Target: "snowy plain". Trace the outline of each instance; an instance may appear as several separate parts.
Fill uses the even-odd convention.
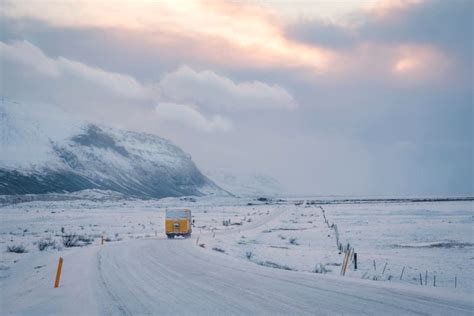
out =
[[[459,308],[458,314],[473,313],[474,255],[473,221],[474,221],[473,201],[421,202],[315,202],[311,199],[258,200],[254,199],[206,197],[172,198],[158,200],[96,199],[91,192],[86,199],[63,201],[34,201],[12,204],[5,203],[0,209],[2,216],[0,227],[0,310],[5,314],[60,314],[72,312],[78,314],[109,314],[178,313],[173,307],[180,302],[172,293],[179,293],[199,306],[200,299],[226,294],[229,306],[216,304],[214,309],[201,310],[202,314],[216,314],[230,310],[238,314],[252,312],[261,313],[274,311],[269,305],[258,306],[258,294],[273,287],[285,292],[287,298],[299,304],[284,307],[277,305],[282,313],[318,313],[314,308],[321,307],[320,313],[375,313],[379,311],[390,314],[423,312],[446,315],[450,308]],[[195,224],[192,239],[165,240],[164,215],[166,208],[185,207],[192,209]],[[339,276],[344,255],[336,246],[335,231],[326,224],[320,205],[324,209],[327,222],[337,224],[341,244],[350,244],[358,255],[358,270],[351,262],[345,276]],[[229,285],[206,286],[198,282],[213,282],[198,278],[205,268],[204,275],[219,273],[216,283],[235,283],[238,289],[248,286],[253,289],[242,301],[232,296],[241,292]],[[273,283],[261,288],[249,282],[247,272],[256,274],[251,278],[266,284],[259,276],[296,281],[294,286]],[[65,262],[60,292],[52,289],[58,256],[65,257]],[[430,302],[442,299],[449,300],[444,309],[432,304],[413,305],[408,298],[416,298],[419,293]],[[64,247],[63,235],[81,234],[80,247]],[[329,289],[335,293],[323,303],[306,297]],[[379,306],[383,301],[405,292],[407,306],[400,297],[397,304],[385,302],[386,310]],[[179,291],[179,280],[205,291],[200,294],[187,290]],[[7,246],[23,245],[27,253],[12,253],[7,251]],[[173,283],[174,290],[156,289],[156,285],[164,281]],[[320,284],[320,288],[301,293],[306,282]],[[235,281],[229,275],[238,268],[245,272]],[[38,243],[47,240],[51,246],[40,252]],[[190,275],[175,269],[187,270],[197,280],[180,280]],[[168,269],[171,264],[174,268],[167,273],[161,272],[161,277],[149,275]],[[344,301],[360,290],[361,298]],[[177,300],[169,306],[163,299],[168,295],[168,301]],[[268,296],[268,300],[280,300],[275,296]],[[379,291],[388,293],[377,298]],[[100,244],[104,235],[105,245]]]

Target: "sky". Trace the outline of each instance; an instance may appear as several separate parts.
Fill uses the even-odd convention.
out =
[[[176,1],[110,1],[21,1],[3,0],[0,5],[0,45],[1,59],[0,95],[27,103],[44,103],[62,108],[83,119],[121,128],[152,133],[171,140],[190,154],[200,169],[237,174],[267,174],[279,180],[284,192],[292,195],[425,196],[473,195],[473,2],[469,0],[340,0]]]

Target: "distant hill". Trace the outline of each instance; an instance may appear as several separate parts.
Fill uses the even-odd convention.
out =
[[[222,188],[236,195],[244,197],[271,196],[270,197],[281,195],[283,190],[278,180],[268,175],[260,173],[233,173],[226,170],[204,170],[205,175],[212,179],[218,185]]]
[[[106,190],[118,192],[127,196],[143,198],[155,198],[190,195],[227,194],[199,171],[189,155],[172,143],[155,135],[121,130],[80,121],[54,107],[42,105],[24,104],[9,100],[2,99],[0,106],[0,195],[74,192],[89,189]]]

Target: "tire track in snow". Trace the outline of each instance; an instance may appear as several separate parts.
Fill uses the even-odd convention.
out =
[[[113,303],[112,307],[113,306],[115,306],[118,310],[121,315],[132,315],[125,305],[121,304],[120,300],[114,293],[106,281],[104,277],[102,258],[102,255],[100,251],[98,254],[98,269],[100,281],[100,283],[105,292],[111,299]],[[111,311],[107,311],[104,313],[108,315],[115,314]]]

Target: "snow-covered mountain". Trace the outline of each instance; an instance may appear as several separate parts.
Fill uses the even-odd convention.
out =
[[[218,185],[222,188],[236,195],[244,197],[251,197],[264,196],[271,197],[281,195],[283,191],[281,184],[276,179],[269,175],[261,173],[233,173],[226,170],[216,169],[218,170],[203,170],[204,174],[213,180]]]
[[[2,99],[0,105],[0,194],[36,194],[58,192],[72,192],[89,189],[109,190],[136,197],[162,197],[213,194],[224,194],[226,193],[200,172],[193,162],[190,156],[169,141],[155,135],[121,130],[80,121],[57,108],[43,105],[22,104],[15,101]]]

